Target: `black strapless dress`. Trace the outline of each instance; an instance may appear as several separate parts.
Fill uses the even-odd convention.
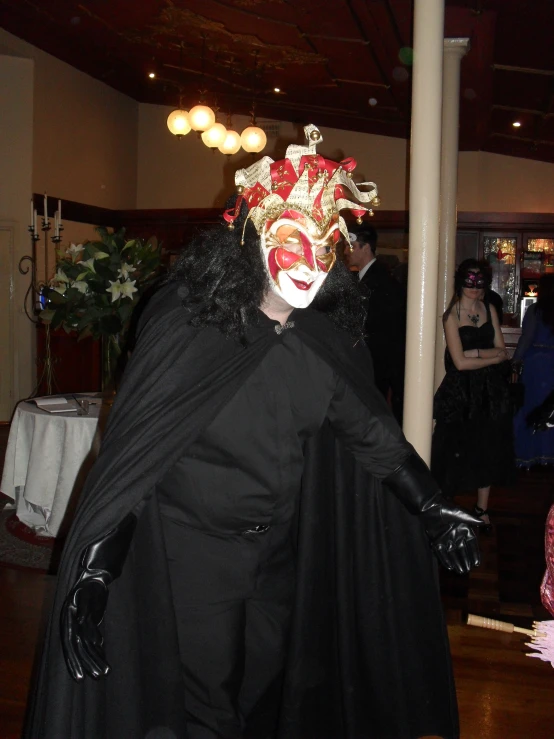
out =
[[[513,484],[515,475],[512,405],[509,388],[510,363],[506,362],[481,369],[460,371],[454,365],[447,349],[445,355],[446,374],[434,397],[434,416],[436,423],[433,436],[431,470],[447,496],[489,485],[504,486]],[[460,326],[459,333],[464,350],[493,348],[494,344],[494,328],[489,316],[488,321],[480,326]]]

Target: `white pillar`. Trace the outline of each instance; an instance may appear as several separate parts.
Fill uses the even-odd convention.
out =
[[[458,162],[460,75],[461,60],[470,48],[469,38],[446,38],[444,42],[443,64],[442,141],[441,171],[438,283],[434,384],[435,389],[439,386],[444,376],[444,357],[445,341],[442,320],[442,316],[452,295],[455,263],[457,220],[457,184]]]
[[[441,125],[442,89],[442,64],[444,21],[444,0],[415,0],[414,15],[414,39],[409,209],[410,213],[408,298],[404,416],[404,434],[425,461],[429,462],[431,449],[435,330],[437,298]]]

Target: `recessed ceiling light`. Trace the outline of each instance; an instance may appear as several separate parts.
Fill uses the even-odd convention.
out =
[[[278,87],[274,87],[274,92],[276,93],[280,93],[281,91],[282,90]]]
[[[154,72],[150,72],[148,75],[149,78],[154,79],[156,75],[155,74]]]
[[[517,121],[515,121],[512,123],[513,127],[519,128],[520,126],[521,128],[521,122]]]
[[[369,105],[373,107],[374,106],[376,106],[378,102],[376,98],[372,97],[368,100]]]

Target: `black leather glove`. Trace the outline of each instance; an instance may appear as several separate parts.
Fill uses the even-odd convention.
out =
[[[109,674],[110,668],[105,659],[103,648],[103,637],[99,627],[104,617],[108,596],[108,587],[121,573],[138,519],[130,512],[116,528],[109,532],[101,539],[91,544],[83,553],[78,579],[63,605],[60,619],[62,647],[69,672],[76,681],[82,681],[86,674],[95,679]]]
[[[483,525],[483,521],[455,505],[444,497],[426,465],[420,457],[413,454],[396,470],[383,481],[394,493],[410,512],[421,517],[432,548],[439,561],[445,568],[455,571],[459,574],[466,574],[474,567],[480,565],[480,554],[476,535],[472,527]]]
[[[533,433],[545,431],[549,428],[554,427],[554,391],[552,391],[539,406],[531,411],[526,418],[527,425],[532,428]]]

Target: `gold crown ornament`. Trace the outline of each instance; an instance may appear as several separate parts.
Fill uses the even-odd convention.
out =
[[[362,190],[353,182],[352,173],[357,165],[353,157],[337,162],[324,158],[316,152],[316,146],[324,140],[319,130],[315,125],[308,125],[303,129],[309,146],[289,145],[284,159],[276,161],[267,156],[247,168],[238,170],[234,176],[238,195],[235,206],[225,211],[223,217],[229,228],[234,228],[234,222],[239,215],[242,203],[246,202],[248,209],[247,221],[252,220],[258,234],[262,233],[265,224],[281,217],[288,211],[297,212],[313,221],[318,231],[326,229],[332,218],[342,210],[349,209],[359,222],[366,212],[373,216],[372,208],[361,204],[369,204],[378,199],[377,186],[372,182],[359,183]],[[338,221],[340,231],[348,243],[348,228],[340,215]]]

